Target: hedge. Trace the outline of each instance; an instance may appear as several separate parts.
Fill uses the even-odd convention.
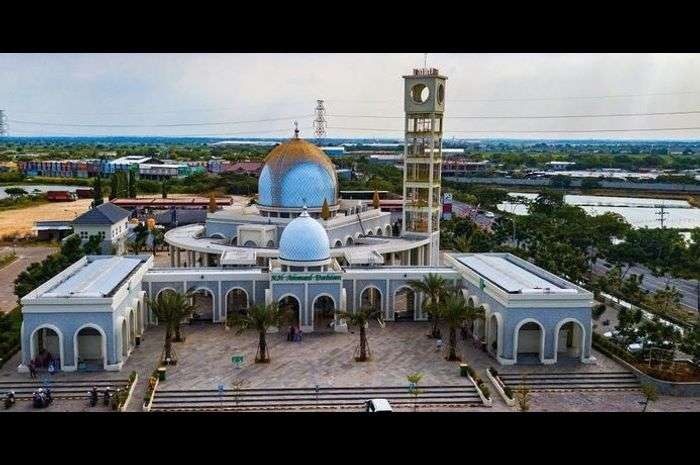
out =
[[[2,359],[0,366],[15,354],[19,349],[21,341],[20,340],[20,335],[22,320],[22,316],[20,307],[15,307],[14,309],[4,315],[0,315],[0,359]]]

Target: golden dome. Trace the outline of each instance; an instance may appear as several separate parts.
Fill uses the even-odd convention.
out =
[[[258,205],[265,207],[300,208],[304,206],[311,208],[321,208],[324,202],[333,205],[337,205],[338,185],[335,171],[335,167],[329,157],[318,147],[307,141],[295,137],[272,149],[266,157],[258,181]]]
[[[283,172],[293,165],[303,162],[315,162],[321,164],[335,174],[335,168],[329,157],[317,146],[300,138],[293,138],[277,146],[271,150],[264,160],[264,164],[270,167],[273,172]]]

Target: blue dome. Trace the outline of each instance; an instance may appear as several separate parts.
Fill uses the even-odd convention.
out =
[[[305,205],[311,208],[321,208],[325,200],[330,206],[337,204],[338,185],[335,173],[335,167],[327,156],[316,146],[300,139],[293,139],[274,148],[267,157],[259,178],[258,192],[259,196],[258,203],[262,206],[288,208],[301,208]]]
[[[281,260],[297,262],[316,262],[330,259],[330,246],[328,236],[325,230],[319,222],[309,216],[305,209],[300,215],[289,223],[283,231],[279,243],[279,256]]]

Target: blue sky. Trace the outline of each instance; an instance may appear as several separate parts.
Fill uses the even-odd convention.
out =
[[[316,98],[326,99],[330,137],[359,136],[401,136],[401,118],[361,118],[357,115],[402,117],[402,75],[423,64],[423,53],[407,54],[0,54],[0,109],[6,110],[11,135],[183,135],[282,136],[291,133],[292,121],[297,118],[303,133],[309,134]],[[602,133],[565,133],[552,131],[686,127],[700,127],[700,114],[620,117],[548,119],[449,119],[458,116],[536,116],[691,111],[700,109],[700,54],[429,54],[428,65],[438,67],[448,78],[446,136],[476,138],[496,137],[539,138],[700,138],[700,130]],[[190,126],[152,126],[197,123]]]

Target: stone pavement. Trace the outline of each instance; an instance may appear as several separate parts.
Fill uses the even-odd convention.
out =
[[[416,371],[423,372],[422,385],[460,385],[467,381],[459,375],[459,363],[445,361],[443,353],[435,352],[435,341],[426,337],[429,323],[389,323],[383,329],[373,324],[367,332],[373,357],[370,362],[360,363],[353,361],[353,355],[360,336],[356,333],[307,334],[301,343],[287,342],[284,332],[268,334],[272,361],[268,364],[253,364],[257,346],[257,334],[251,331],[238,335],[233,331],[214,324],[185,325],[183,329],[187,341],[174,344],[179,364],[168,368],[166,381],[159,385],[164,389],[216,389],[220,383],[230,390],[233,380],[245,380],[244,388],[262,387],[365,386],[407,386],[406,376]],[[531,411],[641,411],[641,393],[634,391],[613,392],[609,391],[577,391],[573,392],[532,392]],[[147,330],[140,346],[135,348],[121,373],[61,373],[54,376],[74,379],[96,377],[124,378],[134,369],[140,376],[128,411],[140,411],[148,377],[155,367],[162,351],[164,329],[156,327]],[[503,372],[620,371],[624,369],[601,354],[593,352],[598,361],[594,364],[565,363],[555,366],[534,365],[510,367],[499,366],[484,352],[474,349],[470,341],[458,340],[460,355],[486,380],[485,369],[490,365]],[[650,405],[649,411],[700,411],[700,398],[682,398],[662,396],[659,401]],[[452,409],[448,411],[517,411],[517,407],[507,407],[487,380],[494,398],[494,407]],[[0,370],[0,380],[27,379],[28,375],[16,373],[17,355]],[[245,357],[244,367],[236,370],[231,361],[231,356],[240,351]],[[83,410],[86,406],[79,404],[67,404],[55,408]]]

